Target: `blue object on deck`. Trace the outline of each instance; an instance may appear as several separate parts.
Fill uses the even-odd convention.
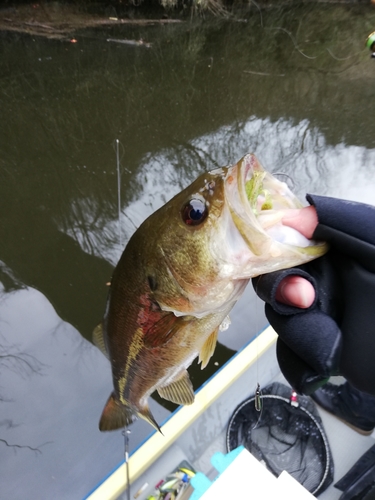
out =
[[[209,489],[212,484],[212,482],[208,479],[206,475],[198,471],[192,479],[191,477],[190,484],[193,486],[194,490],[189,500],[199,500],[202,495]]]
[[[226,454],[219,452],[215,453],[211,458],[211,463],[219,473],[217,477],[213,480],[215,481],[227,468],[235,459],[245,448],[241,445],[230,452]],[[194,489],[194,491],[189,500],[199,500],[204,493],[209,489],[213,482],[208,479],[206,475],[200,472],[196,472],[198,473],[192,478],[191,478],[190,482]]]
[[[243,445],[241,445],[230,452],[226,454],[224,454],[220,452],[215,453],[212,457],[211,460],[212,465],[217,469],[219,473],[222,473],[234,460],[241,452],[245,449]]]

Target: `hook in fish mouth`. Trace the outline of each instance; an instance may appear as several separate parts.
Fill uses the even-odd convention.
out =
[[[263,182],[267,174],[254,154],[250,153],[242,158],[238,163],[228,168],[225,178],[226,193],[229,201],[238,214],[245,214],[247,211],[253,225],[257,221],[249,214],[256,215],[261,210],[272,208],[272,202],[270,196],[266,194],[266,191],[263,186]],[[264,204],[267,199],[267,206]]]

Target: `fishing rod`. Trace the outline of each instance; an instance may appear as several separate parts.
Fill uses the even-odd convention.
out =
[[[120,158],[119,147],[120,143],[117,138],[115,142],[116,150],[116,159],[117,181],[117,191],[118,213],[118,232],[120,249],[122,249],[121,219],[121,173]],[[131,500],[130,491],[130,477],[129,454],[129,438],[131,432],[125,424],[122,434],[124,437],[124,457],[126,473],[127,493],[127,500]]]
[[[127,500],[131,500],[130,489],[130,477],[129,456],[129,438],[131,431],[125,426],[123,431],[122,433],[124,437],[124,455],[126,472],[127,490]]]
[[[119,141],[120,140],[116,139],[116,159],[117,181],[117,190],[118,212],[118,222],[119,240],[120,250],[122,247],[121,224],[121,171],[120,166],[119,145]]]

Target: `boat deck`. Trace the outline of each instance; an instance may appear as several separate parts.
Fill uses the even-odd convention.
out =
[[[155,485],[183,460],[187,460],[196,471],[202,472],[212,480],[217,474],[210,462],[212,455],[219,451],[226,453],[226,433],[229,420],[236,407],[243,401],[254,394],[258,381],[262,388],[275,381],[287,384],[280,373],[276,359],[275,346],[276,336],[270,326],[235,357],[219,372],[198,391],[195,404],[190,407],[184,407],[176,411],[162,427],[164,436],[156,433],[130,457],[130,490],[132,499],[145,500],[153,491]],[[338,500],[342,492],[333,486],[350,468],[366,450],[375,444],[375,434],[368,436],[362,436],[323,410],[318,409],[332,451],[334,466],[334,480],[328,489],[318,497],[322,500]],[[90,500],[118,499],[127,500],[125,464],[124,464],[90,496]],[[251,485],[247,485],[244,477],[244,498],[246,498],[246,490],[251,491]],[[142,493],[135,497],[141,489]]]
[[[322,419],[322,423],[328,439],[332,454],[334,466],[334,480],[327,490],[320,494],[318,498],[321,500],[338,500],[343,493],[334,487],[334,484],[345,475],[354,464],[369,448],[375,444],[375,432],[369,436],[364,436],[353,430],[342,422],[318,406],[317,407],[319,414]],[[205,472],[208,477],[213,478],[218,474],[213,468],[210,462],[211,457],[216,451],[227,452],[226,447],[226,426],[216,437],[201,456],[191,462],[196,470]],[[273,381],[281,382],[287,385],[288,384],[280,372]]]
[[[375,444],[375,433],[369,436],[364,436],[353,430],[348,426],[322,409],[318,407],[319,413],[322,419],[323,425],[330,444],[332,453],[335,470],[334,475],[334,481],[330,487],[318,497],[322,500],[338,500],[342,492],[334,487],[333,484],[343,477],[354,464],[369,448]]]

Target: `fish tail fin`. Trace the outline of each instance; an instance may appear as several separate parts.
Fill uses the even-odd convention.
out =
[[[153,416],[150,409],[148,405],[146,405],[139,411],[139,415],[145,420],[149,423],[158,431],[163,435],[163,434],[160,427]]]
[[[129,407],[121,404],[116,397],[114,393],[112,393],[109,398],[104,408],[100,419],[99,426],[100,431],[109,431],[119,429],[127,426],[134,422],[136,418],[135,412]]]
[[[124,405],[119,402],[114,393],[112,393],[109,398],[104,408],[100,419],[99,426],[100,431],[110,431],[126,427],[133,423],[136,419],[137,414],[148,422],[157,430],[162,434],[163,434],[160,427],[154,418],[147,404],[146,406],[145,406],[137,412],[137,411],[129,406]]]

